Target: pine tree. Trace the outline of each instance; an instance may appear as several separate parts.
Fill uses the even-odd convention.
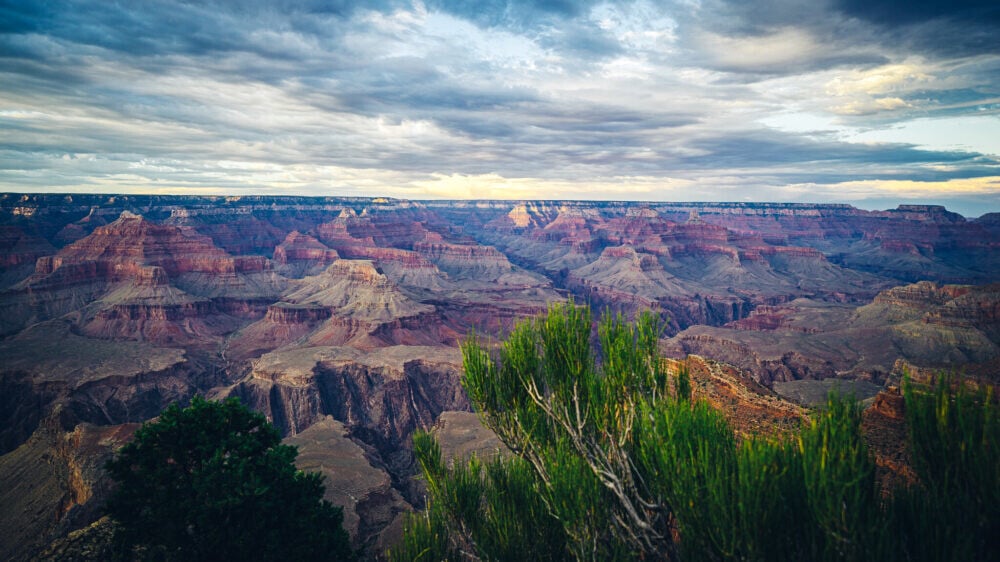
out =
[[[293,463],[298,451],[294,447],[280,444],[280,434],[263,416],[244,407],[236,398],[214,403],[195,396],[188,408],[170,405],[156,421],[146,423],[105,467],[118,486],[106,505],[108,513],[117,524],[117,540],[125,556],[162,560],[352,560],[354,556],[342,524],[342,510],[322,499],[324,489],[319,474],[298,472]]]

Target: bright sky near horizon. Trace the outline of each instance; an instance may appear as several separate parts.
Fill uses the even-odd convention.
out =
[[[409,198],[505,198],[840,202],[881,209],[901,203],[939,203],[970,217],[1000,210],[1000,4],[994,1],[779,0],[485,1],[218,0],[115,2],[102,0],[0,1],[0,191],[213,194],[363,195]]]

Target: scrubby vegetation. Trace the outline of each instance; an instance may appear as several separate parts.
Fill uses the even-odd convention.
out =
[[[620,317],[606,318],[598,325],[599,357],[591,347],[591,312],[571,304],[552,307],[547,316],[519,325],[495,352],[472,337],[464,344],[465,386],[484,423],[497,433],[512,453],[485,461],[474,458],[447,468],[431,435],[418,434],[413,441],[429,492],[428,510],[409,519],[404,540],[390,555],[391,560],[797,560],[995,560],[995,537],[1000,536],[1000,429],[993,395],[942,382],[930,389],[907,384],[904,391],[913,463],[918,482],[883,496],[860,429],[861,412],[856,402],[834,396],[798,433],[776,438],[737,438],[719,411],[692,397],[687,373],[668,374],[657,352],[658,324],[650,314],[630,324]]]
[[[145,423],[106,468],[118,485],[106,508],[116,524],[117,551],[120,559],[175,560],[354,560],[354,555],[342,523],[342,511],[323,499],[322,475],[298,471],[293,464],[298,450],[281,442],[280,434],[262,415],[246,408],[235,398],[215,403],[196,396],[186,409],[173,404],[156,421]]]

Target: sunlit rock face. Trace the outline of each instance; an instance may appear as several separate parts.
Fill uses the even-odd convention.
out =
[[[460,341],[473,331],[497,342],[517,323],[569,298],[607,313],[653,310],[664,322],[662,350],[671,356],[699,355],[691,365],[698,382],[696,390],[729,412],[741,431],[779,430],[802,414],[773,391],[803,402],[836,379],[877,391],[900,359],[917,368],[962,367],[969,376],[987,379],[998,371],[1000,220],[989,215],[971,222],[938,206],[914,206],[870,212],[843,205],[525,201],[409,201],[355,198],[0,195],[0,435],[0,480],[28,484],[5,486],[4,505],[28,506],[29,516],[3,519],[0,557],[22,559],[93,521],[106,491],[99,463],[143,421],[153,418],[167,405],[200,394],[215,398],[234,396],[267,415],[302,452],[300,464],[328,475],[328,498],[345,506],[345,521],[356,545],[372,553],[399,533],[400,515],[423,504],[409,445],[414,429],[434,429],[448,455],[493,454],[502,447],[478,422],[462,389]]]

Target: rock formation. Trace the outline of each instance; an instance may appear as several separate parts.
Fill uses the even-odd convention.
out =
[[[497,439],[479,425],[460,386],[459,340],[472,330],[499,339],[518,322],[565,298],[630,315],[649,308],[669,322],[661,348],[678,359],[690,353],[695,392],[726,409],[741,431],[779,431],[802,414],[774,391],[806,402],[835,383],[875,394],[899,358],[921,367],[960,367],[989,384],[1000,362],[999,220],[990,214],[971,221],[935,206],[906,206],[884,211],[864,211],[845,205],[710,203],[436,201],[319,197],[202,197],[0,194],[0,414],[0,475],[4,502],[23,514],[0,519],[0,557],[24,560],[50,546],[52,556],[107,528],[92,524],[104,492],[99,463],[141,423],[174,401],[185,402],[196,393],[216,398],[235,395],[268,416],[301,451],[300,465],[327,473],[329,498],[346,506],[345,519],[357,545],[372,552],[399,530],[399,515],[423,502],[408,448],[414,429],[435,429],[448,456],[497,450]]]
[[[273,254],[273,260],[279,267],[280,272],[289,277],[302,277],[308,274],[313,275],[319,273],[339,258],[338,253],[324,245],[312,236],[293,231],[287,235],[282,243],[275,247]]]
[[[858,307],[800,299],[778,306],[759,307],[748,317],[721,327],[697,326],[685,330],[666,343],[671,354],[681,356],[687,353],[704,354],[740,367],[754,374],[756,379],[765,384],[803,379],[858,378],[882,382],[900,359],[929,368],[953,369],[995,364],[1000,357],[1000,334],[997,310],[1000,294],[997,285],[975,286],[939,285],[932,282],[920,282],[883,291],[869,304]]]

